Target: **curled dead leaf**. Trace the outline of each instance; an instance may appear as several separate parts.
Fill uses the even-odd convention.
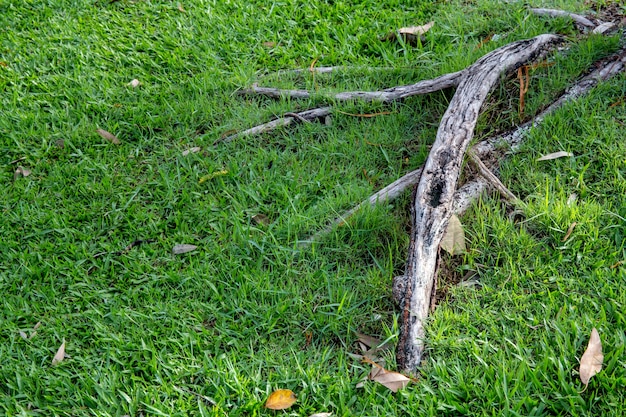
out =
[[[197,249],[197,245],[187,244],[176,244],[172,249],[172,253],[176,255],[181,254],[187,253],[193,251]]]
[[[261,213],[260,213],[253,216],[252,215],[252,220],[258,225],[262,225],[266,226],[270,224],[271,221],[270,221],[269,217]]]
[[[600,338],[596,328],[593,327],[588,345],[583,355],[580,360],[580,367],[579,371],[581,382],[585,385],[585,389],[588,386],[590,379],[602,369],[603,361],[604,357],[602,351],[602,346]]]
[[[565,235],[562,240],[562,242],[565,242],[571,235],[574,229],[577,224],[577,222],[573,222],[569,227]]]
[[[116,145],[119,145],[121,142],[117,137],[109,132],[102,129],[97,129],[96,131],[100,136],[106,140],[107,140]]]
[[[56,365],[63,361],[65,357],[65,349],[66,343],[64,338],[63,341],[52,360],[52,365]]]
[[[274,410],[281,410],[286,409],[292,406],[297,400],[296,396],[291,390],[285,389],[278,389],[273,392],[268,398],[265,404],[266,408]]]
[[[426,24],[418,26],[405,27],[398,29],[398,33],[403,34],[408,34],[418,36],[416,35],[421,35],[427,32],[433,27],[435,21],[431,21]]]
[[[32,172],[29,170],[21,166],[18,166],[14,173],[14,180],[17,180],[20,176],[25,177],[29,176]]]

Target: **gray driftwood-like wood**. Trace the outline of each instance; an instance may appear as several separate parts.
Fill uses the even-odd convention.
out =
[[[420,81],[414,84],[393,87],[378,91],[361,91],[343,92],[332,95],[327,95],[326,98],[341,101],[355,100],[389,102],[416,95],[426,94],[452,87],[456,87],[462,80],[466,70],[445,74],[437,78]],[[240,90],[238,94],[251,95],[261,95],[273,98],[283,98],[306,99],[310,98],[314,95],[324,97],[324,94],[313,94],[306,90],[290,90],[262,87],[254,85],[249,89]]]
[[[593,28],[596,26],[595,24],[585,17],[577,14],[560,10],[540,8],[531,8],[530,11],[535,14],[540,15],[554,17],[565,17],[570,18],[581,25],[586,27]]]
[[[514,70],[524,64],[543,57],[561,40],[555,35],[541,35],[531,39],[515,42],[495,50],[481,58],[465,70],[465,74],[441,121],[436,138],[424,167],[417,188],[411,214],[412,228],[408,257],[404,276],[406,281],[403,289],[400,334],[397,353],[397,364],[407,372],[415,372],[420,364],[424,350],[424,323],[428,316],[435,276],[438,248],[452,211],[455,190],[464,154],[472,137],[481,106],[489,93],[504,72]]]
[[[242,137],[256,135],[267,132],[282,126],[287,126],[295,122],[302,121],[311,121],[331,114],[331,107],[322,107],[304,111],[297,113],[287,113],[285,117],[281,117],[269,122],[226,137],[215,142],[217,143],[222,142],[229,142],[235,139]]]
[[[540,124],[545,117],[568,102],[587,93],[601,81],[606,80],[622,72],[626,72],[626,45],[622,50],[607,59],[594,63],[591,67],[595,69],[577,82],[549,106],[531,120],[506,133],[485,139],[472,147],[469,151],[479,158],[490,171],[497,171],[498,162],[508,153],[516,151],[531,128]],[[340,215],[331,223],[305,240],[299,241],[302,246],[316,241],[325,234],[346,221],[356,212],[366,206],[387,202],[394,199],[419,182],[422,171],[421,167],[406,174],[400,178],[377,192],[356,206]],[[471,203],[481,195],[491,183],[482,177],[478,177],[469,181],[456,191],[454,196],[453,211],[456,215],[461,215],[470,207]]]

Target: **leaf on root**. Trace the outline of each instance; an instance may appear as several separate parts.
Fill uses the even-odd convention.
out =
[[[563,151],[558,151],[560,152],[556,152],[545,155],[537,159],[537,161],[540,161],[551,160],[563,157],[570,157],[574,156],[574,154],[569,152]]]
[[[172,249],[172,253],[175,255],[187,253],[193,251],[197,249],[197,245],[187,244],[176,244]]]
[[[466,249],[465,237],[463,227],[458,217],[453,214],[450,218],[444,235],[439,246],[450,254],[453,255],[464,253]]]
[[[121,142],[117,137],[109,132],[102,129],[97,129],[96,131],[100,136],[106,140],[107,140],[116,145],[119,145]]]
[[[265,404],[266,408],[274,410],[281,410],[286,409],[292,406],[297,400],[295,394],[291,390],[285,389],[278,389],[271,394],[268,398]]]
[[[63,341],[52,360],[52,365],[56,365],[63,361],[65,357],[65,349],[66,343],[64,338]]]
[[[593,328],[587,348],[580,360],[580,367],[579,371],[581,382],[587,387],[591,378],[601,370],[604,357],[602,351],[602,346],[600,338],[596,328]]]

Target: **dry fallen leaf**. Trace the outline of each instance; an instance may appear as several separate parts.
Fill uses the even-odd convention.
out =
[[[14,180],[17,180],[20,176],[25,177],[29,176],[32,172],[29,170],[21,166],[18,166],[14,173]]]
[[[260,213],[253,216],[252,215],[252,220],[258,225],[262,225],[266,226],[270,224],[271,221],[270,220],[266,215]]]
[[[185,156],[186,156],[191,153],[196,153],[200,151],[202,149],[199,147],[192,147],[182,152],[182,155]]]
[[[291,390],[285,389],[280,389],[273,392],[268,398],[265,404],[266,408],[274,410],[281,410],[286,409],[292,406],[297,400],[295,394]]]
[[[398,36],[402,37],[407,44],[414,45],[418,43],[418,39],[422,42],[426,41],[422,35],[432,28],[434,22],[432,21],[424,25],[408,27],[403,27],[394,32],[392,32],[383,37],[381,40],[386,41],[391,41],[396,40]]]
[[[184,13],[185,11],[185,10],[180,2],[179,4],[178,2],[177,7],[177,8],[179,11]]]
[[[564,237],[563,236],[562,242],[564,242],[569,238],[572,233],[574,229],[577,224],[577,222],[573,222],[569,227]]]
[[[329,413],[318,413],[310,415],[309,417],[328,417],[332,416],[333,413],[331,412],[327,412]]]
[[[580,368],[579,372],[581,381],[585,386],[585,390],[589,383],[590,378],[599,372],[602,368],[603,358],[601,341],[597,330],[593,327],[587,348],[580,360]]]
[[[182,254],[187,253],[193,251],[197,249],[197,245],[185,244],[176,244],[172,249],[172,253],[176,255],[178,254]]]
[[[562,151],[558,151],[560,152],[551,153],[543,156],[537,159],[537,161],[542,161],[555,159],[563,157],[571,157],[575,155],[573,153]]]
[[[458,217],[453,214],[450,218],[443,238],[440,244],[441,248],[450,254],[455,255],[463,253],[466,251],[465,237],[463,227]]]
[[[370,380],[377,382],[389,389],[394,393],[403,388],[407,386],[411,379],[399,373],[386,370],[382,366],[375,364],[369,377]]]
[[[434,21],[432,21],[428,23],[420,26],[404,27],[397,30],[401,34],[417,35],[421,35],[427,32],[433,27],[434,23]]]
[[[53,358],[52,361],[52,365],[56,365],[64,360],[65,356],[65,347],[66,343],[64,338],[63,341],[57,352]]]
[[[114,135],[109,132],[102,129],[97,129],[96,132],[103,138],[111,142],[112,143],[117,145],[121,143],[121,141]]]
[[[263,46],[268,48],[272,48],[276,46],[276,42],[267,41],[262,43]]]

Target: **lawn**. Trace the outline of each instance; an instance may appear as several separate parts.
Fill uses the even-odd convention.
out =
[[[330,124],[311,122],[221,144],[220,138],[294,111],[328,104],[320,95],[301,101],[239,96],[236,91],[252,84],[326,92],[381,89],[459,71],[496,47],[543,33],[563,34],[568,48],[551,56],[552,65],[533,69],[523,117],[519,112],[519,83],[505,76],[485,105],[476,133],[478,139],[512,128],[545,107],[600,59],[620,49],[620,36],[580,35],[568,19],[531,15],[522,1],[334,1],[204,0],[186,1],[0,0],[0,416],[306,416],[327,411],[339,416],[437,415],[562,416],[623,415],[626,408],[626,78],[624,73],[554,113],[532,131],[521,149],[501,163],[500,179],[522,202],[515,212],[496,196],[485,196],[463,217],[468,249],[462,256],[441,256],[448,273],[440,277],[439,302],[427,326],[428,353],[416,382],[395,394],[373,381],[357,388],[370,366],[355,359],[357,332],[396,342],[399,312],[391,297],[392,278],[403,273],[408,245],[410,193],[390,203],[362,211],[309,248],[298,244],[337,216],[411,170],[422,166],[453,91],[444,91],[389,104],[357,102],[334,103]],[[583,391],[577,366],[594,327],[603,343],[604,366]],[[380,40],[393,29],[432,22],[436,23],[417,46]],[[280,388],[293,390],[299,400],[286,412],[265,410],[267,395]],[[531,5],[579,11],[598,10],[612,2],[553,1],[533,1]],[[279,72],[312,66],[344,66],[331,74]],[[560,150],[575,156],[539,162],[539,156]],[[67,358],[53,366],[51,361],[64,340]],[[195,251],[174,255],[171,248],[180,244],[196,245]],[[117,136],[117,145],[96,133],[99,128]],[[385,366],[396,369],[392,351]],[[562,239],[573,222],[572,236]]]

